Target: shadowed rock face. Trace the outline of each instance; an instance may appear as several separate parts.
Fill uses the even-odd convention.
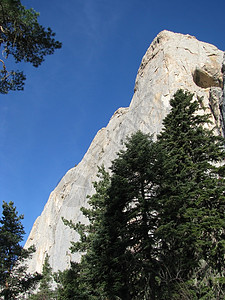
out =
[[[225,53],[224,53],[222,69],[223,77],[223,87],[222,96],[220,100],[220,116],[222,120],[222,124],[223,136],[225,136]]]
[[[54,271],[62,270],[70,266],[70,260],[78,260],[79,256],[75,254],[71,255],[69,249],[71,240],[77,239],[76,233],[65,226],[60,218],[64,217],[76,221],[86,222],[79,210],[81,206],[85,206],[87,202],[86,196],[94,192],[92,182],[96,179],[97,167],[103,164],[108,168],[116,157],[116,153],[121,149],[127,136],[138,130],[158,135],[162,127],[162,121],[170,109],[169,101],[175,92],[181,88],[194,93],[196,97],[203,97],[204,104],[208,107],[208,112],[212,112],[212,120],[217,127],[218,133],[221,133],[221,121],[220,104],[222,92],[223,75],[222,71],[223,53],[214,46],[203,42],[199,42],[195,37],[174,33],[167,31],[161,31],[153,41],[143,58],[137,75],[133,97],[129,108],[119,108],[111,118],[106,128],[102,128],[96,135],[83,159],[78,165],[67,172],[50,196],[41,215],[34,224],[25,246],[28,247],[33,244],[36,246],[36,252],[29,264],[29,271],[41,271],[44,258],[47,252],[50,256],[50,262]]]
[[[196,69],[193,74],[193,79],[196,84],[197,85],[202,88],[218,87],[222,88],[223,85],[221,80],[222,79],[217,76],[214,76],[214,74],[211,74],[203,69],[196,68]]]

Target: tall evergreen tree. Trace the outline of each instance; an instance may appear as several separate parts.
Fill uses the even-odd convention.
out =
[[[81,239],[72,246],[72,251],[84,251],[79,268],[75,268],[75,285],[79,295],[78,299],[154,299],[224,299],[225,282],[224,271],[225,237],[225,222],[224,218],[225,200],[225,168],[223,164],[225,156],[224,145],[224,139],[215,135],[210,126],[209,115],[199,112],[204,109],[200,99],[195,100],[192,94],[179,90],[170,101],[171,111],[163,121],[164,127],[155,144],[150,137],[140,132],[132,135],[127,141],[125,150],[119,152],[117,159],[113,161],[111,169],[111,176],[102,173],[102,180],[95,184],[96,192],[89,200],[90,207],[81,209],[89,221],[90,225],[76,224],[68,221],[64,222],[80,234]],[[85,289],[85,293],[80,292]]]
[[[56,293],[53,289],[52,285],[53,281],[53,276],[52,269],[49,262],[49,256],[50,255],[46,254],[44,262],[42,269],[42,272],[38,292],[30,296],[29,300],[51,300],[56,299]]]
[[[214,134],[213,129],[209,129],[210,123],[209,115],[200,112],[202,103],[200,99],[195,101],[192,94],[179,90],[170,101],[171,111],[163,121],[164,128],[158,138],[158,160],[162,162],[159,170],[160,186],[158,190],[159,212],[159,227],[156,231],[160,246],[159,250],[161,263],[160,284],[161,288],[165,287],[164,294],[160,299],[174,299],[177,292],[191,279],[195,279],[187,290],[191,299],[212,299],[222,299],[224,283],[225,226],[224,212],[225,208],[225,186],[223,161],[225,157],[224,140]]]
[[[63,219],[65,224],[76,231],[80,236],[80,240],[76,242],[72,241],[71,252],[80,252],[81,256],[81,261],[78,265],[73,263],[70,270],[67,271],[60,275],[61,278],[62,288],[58,290],[60,291],[60,299],[64,299],[65,295],[76,295],[77,299],[97,299],[104,299],[105,296],[104,289],[105,282],[102,267],[99,260],[99,254],[94,250],[99,242],[101,238],[101,231],[103,227],[103,218],[105,211],[105,202],[108,197],[108,190],[111,180],[108,172],[106,172],[103,166],[99,168],[98,176],[99,180],[93,183],[96,193],[91,196],[88,196],[88,207],[82,207],[81,210],[90,223],[86,225],[79,222],[74,224],[74,222]],[[71,274],[75,275],[73,279],[69,278]]]
[[[88,292],[86,288],[86,283],[82,280],[80,272],[82,264],[78,263],[72,262],[71,267],[67,270],[57,272],[54,277],[56,282],[57,282],[57,299],[60,300],[69,300],[67,299],[76,300],[86,300],[89,298],[86,296]]]
[[[140,132],[140,131],[128,138],[126,145],[126,150],[118,152],[118,157],[112,164],[112,174],[111,179],[104,169],[101,170],[101,180],[95,184],[96,193],[88,200],[90,208],[82,208],[82,212],[89,219],[90,225],[76,224],[63,220],[66,224],[73,228],[79,233],[81,238],[79,242],[73,243],[72,251],[86,251],[82,258],[81,263],[80,279],[85,287],[87,299],[131,299],[138,298],[147,299],[154,294],[155,284],[155,275],[157,267],[157,259],[154,244],[154,232],[157,226],[157,216],[155,212],[155,204],[153,200],[155,191],[154,175],[156,166],[153,143],[151,137]]]
[[[113,161],[111,169],[112,170],[111,185],[108,192],[109,197],[106,202],[106,210],[104,224],[108,231],[109,242],[105,247],[109,252],[106,256],[111,264],[110,269],[114,277],[108,279],[108,285],[109,289],[113,288],[113,284],[115,281],[115,287],[112,291],[112,295],[116,294],[122,299],[150,299],[154,299],[155,285],[155,277],[157,270],[157,250],[156,252],[154,233],[157,227],[157,219],[155,197],[155,192],[156,186],[155,175],[157,166],[156,161],[156,151],[155,146],[150,136],[139,131],[127,139],[125,150],[119,152],[117,158]]]
[[[23,239],[24,234],[25,234],[23,226],[21,222],[23,215],[18,215],[15,207],[13,202],[8,202],[10,203],[3,202],[3,208],[2,217],[0,220],[0,296],[4,297],[6,300],[10,299],[14,299],[18,294],[23,294],[37,282],[41,277],[37,274],[31,275],[26,273],[27,267],[25,261],[34,251],[33,246],[26,251],[20,244]]]

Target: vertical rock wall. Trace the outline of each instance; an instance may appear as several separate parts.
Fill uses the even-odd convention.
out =
[[[111,118],[106,128],[101,129],[96,135],[83,159],[76,167],[69,170],[52,193],[40,217],[36,220],[25,246],[35,245],[36,252],[29,264],[29,272],[41,271],[44,257],[47,252],[50,256],[50,262],[54,271],[66,269],[70,265],[70,261],[79,259],[78,255],[69,253],[70,241],[77,239],[77,235],[63,224],[62,217],[82,222],[86,221],[80,211],[80,207],[87,205],[87,196],[94,192],[92,182],[96,179],[97,167],[103,164],[108,168],[119,150],[123,147],[126,136],[138,130],[157,135],[162,127],[162,121],[170,109],[169,101],[176,91],[181,88],[189,91],[197,97],[202,97],[205,105],[212,116],[213,121],[220,132],[221,120],[220,112],[224,110],[224,103],[220,103],[224,79],[221,70],[223,59],[223,53],[214,46],[206,43],[200,42],[193,36],[178,34],[167,31],[161,31],[153,41],[143,58],[136,79],[134,96],[129,107],[118,109]]]

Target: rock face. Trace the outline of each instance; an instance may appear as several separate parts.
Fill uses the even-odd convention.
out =
[[[175,92],[180,88],[188,90],[198,96],[203,98],[204,103],[212,114],[212,118],[219,134],[221,134],[222,123],[222,116],[221,112],[223,88],[223,74],[222,70],[223,60],[223,53],[214,46],[203,42],[199,42],[194,36],[178,34],[167,31],[161,31],[153,41],[142,60],[137,76],[133,98],[128,108],[119,108],[111,118],[106,128],[101,129],[97,134],[79,165],[69,170],[55,189],[50,195],[49,199],[41,215],[36,221],[25,246],[28,247],[33,244],[36,246],[36,252],[29,264],[29,271],[41,271],[44,258],[47,252],[50,256],[50,263],[55,271],[69,267],[71,260],[79,260],[79,255],[71,255],[69,249],[71,240],[77,239],[76,233],[65,226],[62,221],[62,217],[76,221],[85,221],[80,211],[80,206],[85,206],[87,202],[86,197],[94,192],[92,182],[96,179],[97,167],[104,164],[107,169],[116,157],[116,153],[121,149],[127,136],[140,129],[144,132],[158,134],[162,127],[162,120],[170,110],[169,101]]]
[[[222,65],[223,79],[223,90],[221,99],[220,104],[220,111],[222,122],[222,127],[224,137],[225,135],[225,54],[224,52],[223,67]]]

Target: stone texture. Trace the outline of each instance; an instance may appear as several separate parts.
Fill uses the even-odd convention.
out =
[[[225,53],[224,53],[222,69],[223,77],[223,91],[222,96],[220,102],[220,110],[222,122],[222,128],[224,137],[225,135]]]
[[[29,271],[41,271],[45,253],[50,254],[50,262],[54,271],[69,267],[70,261],[79,259],[78,254],[71,255],[69,249],[71,240],[77,239],[76,233],[65,227],[61,219],[62,216],[75,221],[85,221],[79,209],[87,204],[86,196],[93,193],[92,183],[96,178],[97,166],[104,164],[108,168],[118,152],[123,146],[126,136],[139,129],[148,133],[158,134],[162,127],[162,120],[170,110],[169,101],[175,92],[181,88],[187,90],[202,98],[212,115],[212,119],[220,132],[220,119],[219,98],[222,93],[223,79],[222,67],[223,53],[214,46],[203,42],[199,42],[195,37],[162,30],[153,41],[143,58],[137,75],[133,98],[128,108],[119,108],[111,118],[106,128],[102,128],[96,135],[82,161],[75,167],[69,170],[52,193],[40,217],[36,220],[25,246],[35,245],[37,250],[29,264]]]

